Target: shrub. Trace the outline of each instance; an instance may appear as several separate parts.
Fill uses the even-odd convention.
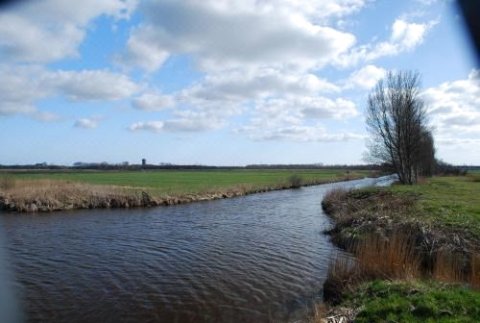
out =
[[[303,182],[303,181],[302,177],[297,174],[292,174],[288,179],[289,186],[292,188],[299,188],[302,186]]]

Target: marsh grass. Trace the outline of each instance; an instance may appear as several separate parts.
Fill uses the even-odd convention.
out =
[[[231,197],[249,194],[345,180],[346,173],[340,173],[336,170],[298,170],[294,173],[290,170],[233,170],[211,171],[178,171],[154,171],[140,172],[126,171],[122,172],[114,171],[38,172],[29,171],[12,173],[0,172],[1,177],[0,182],[0,208],[12,211],[26,212],[71,209],[144,206],[169,205]],[[365,171],[348,173],[349,179],[365,177],[369,173]]]
[[[400,317],[405,317],[411,320],[431,319],[436,320],[444,314],[454,317],[463,315],[473,321],[480,318],[480,311],[470,304],[473,296],[480,305],[480,292],[474,290],[480,288],[480,253],[475,253],[466,255],[445,250],[437,252],[435,256],[435,265],[431,268],[426,268],[422,257],[426,256],[415,247],[415,241],[406,233],[398,232],[387,238],[373,233],[350,247],[354,257],[342,255],[336,257],[330,264],[327,279],[324,285],[324,297],[328,305],[336,305],[329,309],[324,307],[322,312],[312,314],[311,322],[339,322],[333,319],[332,313],[339,312],[338,318],[348,322],[355,320],[361,322],[377,321],[381,315],[388,316],[395,320]],[[422,290],[413,287],[401,297],[393,290],[387,287],[377,294],[371,291],[365,292],[365,288],[371,288],[376,285],[383,286],[398,286],[422,286]]]
[[[470,265],[470,285],[474,287],[475,288],[480,290],[480,253],[472,255]]]
[[[6,174],[2,174],[4,175],[0,175],[0,190],[9,190],[14,188],[16,184],[16,181],[14,177],[10,175]]]
[[[38,180],[17,180],[14,186],[0,189],[0,195],[2,202],[2,207],[7,210],[24,212],[53,211],[68,209],[100,208],[140,206],[144,204],[146,195],[141,190],[124,187],[94,185],[83,183],[77,183],[66,181],[40,179]]]
[[[354,290],[359,284],[377,279],[386,280],[407,280],[430,279],[450,283],[461,283],[468,284],[475,288],[480,288],[480,253],[476,252],[467,254],[448,250],[440,250],[435,253],[433,267],[426,267],[424,257],[432,257],[426,254],[416,245],[416,241],[405,232],[396,232],[387,238],[375,233],[368,234],[362,239],[346,248],[354,257],[342,255],[334,259],[330,264],[326,284],[328,288],[326,298],[333,296],[333,302],[338,301],[342,293]],[[334,290],[334,295],[328,294]]]
[[[421,257],[415,248],[415,243],[409,237],[407,233],[401,232],[397,232],[388,238],[374,233],[366,235],[361,239],[354,242],[347,246],[347,251],[353,252],[354,258],[342,255],[334,259],[331,263],[328,271],[327,280],[324,286],[325,299],[333,303],[338,303],[341,299],[343,294],[347,292],[352,292],[360,284],[364,282],[376,279],[392,280],[397,279],[413,279],[421,276],[422,268],[422,261]]]

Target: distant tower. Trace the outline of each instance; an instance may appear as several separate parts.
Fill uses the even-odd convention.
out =
[[[142,160],[142,167],[144,168],[146,165],[146,160],[144,157]]]

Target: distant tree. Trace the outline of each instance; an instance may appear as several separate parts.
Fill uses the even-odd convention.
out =
[[[406,71],[397,73],[389,72],[384,79],[379,81],[368,98],[367,113],[367,128],[371,135],[368,154],[370,158],[381,164],[389,165],[397,174],[400,182],[404,184],[412,184],[417,182],[419,174],[430,174],[435,152],[434,147],[433,137],[426,124],[426,118],[425,105],[419,94],[420,88],[420,77],[418,73]]]
[[[435,155],[436,149],[435,151],[433,135],[431,131],[427,129],[423,129],[421,136],[420,149],[418,157],[419,174],[423,176],[430,177],[436,172],[437,162]]]

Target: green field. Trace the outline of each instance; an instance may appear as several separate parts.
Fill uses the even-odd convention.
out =
[[[471,175],[456,177],[436,177],[429,179],[424,183],[417,185],[410,186],[406,185],[395,185],[391,188],[394,192],[399,194],[412,193],[418,195],[418,213],[417,220],[422,221],[426,221],[447,227],[467,229],[480,238],[480,174],[471,174]]]
[[[363,308],[354,322],[480,322],[480,292],[458,285],[450,285],[433,282],[405,281],[401,282],[375,281],[361,286],[354,295],[350,295],[344,304],[354,308]]]
[[[334,170],[236,170],[163,170],[141,171],[73,171],[57,172],[49,171],[9,172],[8,175],[18,181],[25,180],[45,179],[89,183],[89,184],[110,185],[133,188],[144,188],[156,194],[187,193],[194,193],[207,192],[245,186],[256,188],[278,187],[288,183],[289,177],[295,174],[300,176],[305,184],[319,183],[349,178],[369,176],[370,171],[352,171],[348,172],[340,169]]]

